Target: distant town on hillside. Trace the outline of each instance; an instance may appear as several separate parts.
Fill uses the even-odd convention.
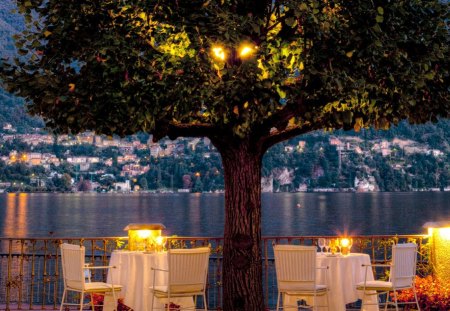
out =
[[[54,135],[47,132],[41,127],[32,127],[43,122],[27,116],[21,104],[7,105],[0,99],[0,115],[6,109],[16,117],[8,120],[20,120],[20,124],[2,121],[0,131],[0,191],[89,191],[108,192],[112,191],[181,192],[221,192],[224,188],[223,173],[220,156],[208,139],[178,139],[174,141],[166,139],[154,144],[150,135],[142,133],[124,138],[99,136],[89,132],[76,135]],[[441,121],[436,124],[413,126],[404,123],[388,131],[363,130],[359,133],[338,131],[333,133],[317,132],[279,144],[269,150],[263,160],[262,185],[265,192],[328,191],[450,191],[450,178],[449,143],[450,121]]]

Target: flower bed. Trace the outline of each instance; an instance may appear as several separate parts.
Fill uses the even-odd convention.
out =
[[[445,284],[441,283],[430,275],[425,277],[416,277],[415,286],[418,299],[421,310],[428,311],[446,311],[450,310],[450,284]],[[414,294],[411,288],[407,290],[404,290],[398,293],[398,302],[414,302]],[[405,310],[410,310],[416,308],[415,303],[410,305],[405,305]]]

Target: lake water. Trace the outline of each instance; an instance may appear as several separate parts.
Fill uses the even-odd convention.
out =
[[[24,194],[0,194],[0,237],[47,237],[51,234],[55,237],[80,237],[127,236],[123,229],[128,223],[163,223],[167,228],[163,233],[167,235],[217,237],[223,236],[224,214],[224,194],[104,194],[82,193],[66,194],[44,193]],[[366,235],[397,234],[419,234],[427,232],[422,226],[426,221],[450,220],[450,192],[415,192],[406,193],[264,193],[262,197],[263,209],[263,223],[262,230],[264,236],[333,235],[345,233]]]

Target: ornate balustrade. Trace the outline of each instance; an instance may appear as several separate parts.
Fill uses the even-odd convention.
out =
[[[63,286],[61,276],[59,244],[63,242],[84,245],[86,249],[86,262],[90,262],[96,265],[107,265],[112,250],[127,248],[127,237],[70,238],[62,238],[10,239],[0,238],[0,310],[59,309],[59,305]],[[418,273],[424,275],[429,274],[427,237],[423,235],[388,236],[353,236],[354,243],[352,248],[352,252],[361,252],[369,254],[374,262],[385,262],[389,260],[391,243],[413,241],[419,244]],[[208,284],[208,303],[211,310],[220,310],[222,303],[221,289],[222,279],[222,253],[223,239],[207,237],[173,237],[168,239],[167,247],[191,247],[208,245],[212,248]],[[317,245],[317,239],[323,236],[292,236],[288,237],[266,237],[262,238],[263,270],[263,278],[265,294],[265,302],[267,307],[273,309],[276,303],[277,289],[272,249],[273,243]],[[100,270],[91,276],[95,280],[106,280],[106,272]],[[383,274],[384,270],[376,270],[376,274]]]

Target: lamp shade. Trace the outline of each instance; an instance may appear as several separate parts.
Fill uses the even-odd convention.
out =
[[[163,224],[159,223],[132,223],[127,225],[124,229],[124,231],[128,231],[128,244],[129,250],[134,251],[154,251],[157,238],[161,236],[162,230],[166,228]]]

